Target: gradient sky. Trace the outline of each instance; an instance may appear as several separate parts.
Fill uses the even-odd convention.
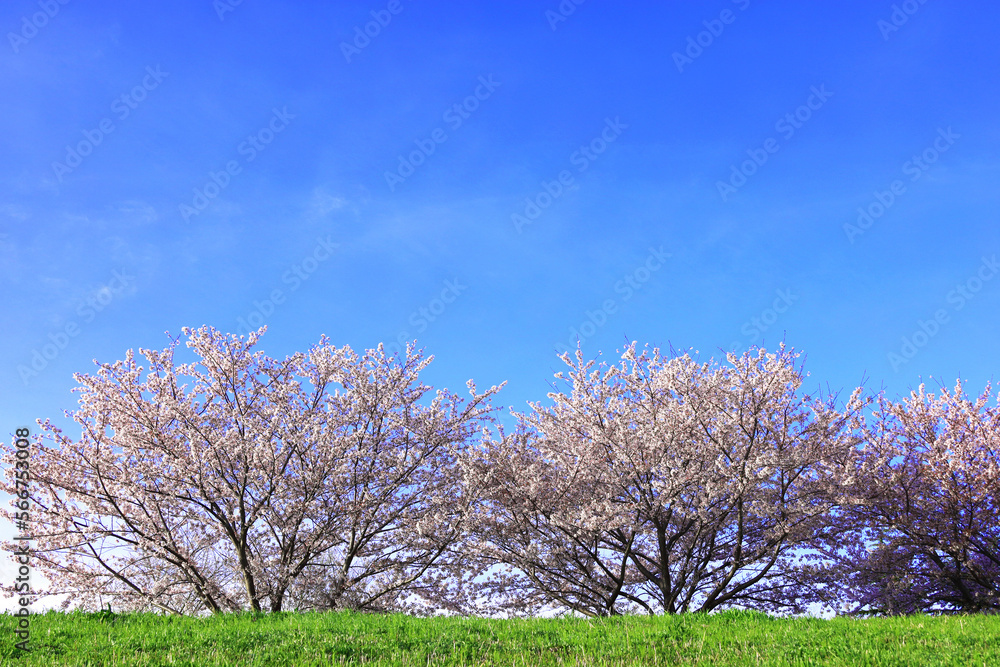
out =
[[[723,0],[695,3],[525,2],[481,3],[158,0],[141,3],[64,0],[8,0],[0,11],[0,295],[0,434],[47,417],[66,425],[62,412],[76,407],[72,374],[123,358],[127,349],[162,348],[185,326],[209,325],[236,333],[265,322],[261,348],[276,358],[315,344],[322,334],[357,350],[414,339],[436,358],[420,379],[465,395],[469,377],[482,388],[508,380],[495,405],[523,410],[528,399],[544,401],[553,373],[565,367],[555,354],[581,337],[584,355],[614,361],[626,342],[698,350],[704,359],[726,350],[786,342],[804,351],[811,382],[847,394],[862,381],[897,396],[922,382],[966,380],[977,393],[999,366],[1000,119],[1000,6],[990,2],[846,2],[825,4]]]

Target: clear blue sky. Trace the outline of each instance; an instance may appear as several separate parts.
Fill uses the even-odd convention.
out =
[[[1000,218],[999,5],[987,2],[848,2],[829,4],[728,0],[700,3],[557,3],[298,2],[9,0],[0,11],[0,285],[0,433],[76,408],[71,374],[122,358],[128,348],[161,348],[186,325],[245,332],[244,324],[267,323],[262,349],[278,358],[313,345],[324,334],[357,350],[413,338],[435,358],[422,380],[464,394],[468,377],[482,388],[509,381],[496,404],[523,410],[527,400],[545,400],[552,374],[563,367],[555,352],[581,332],[583,353],[613,361],[626,341],[698,349],[704,359],[725,349],[785,341],[806,352],[811,381],[847,393],[862,380],[900,394],[931,376],[950,384],[960,375],[977,392],[998,368]]]

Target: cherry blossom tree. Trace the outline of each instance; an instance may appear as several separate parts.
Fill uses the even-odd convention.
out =
[[[799,354],[782,346],[774,355],[755,348],[738,357],[729,353],[725,363],[698,363],[686,354],[663,358],[657,349],[637,356],[634,342],[622,355],[621,365],[597,369],[577,351],[575,364],[563,354],[570,373],[555,376],[571,383],[571,393],[550,392],[551,408],[532,403],[533,412],[518,416],[518,429],[466,452],[466,468],[487,489],[468,542],[482,567],[504,565],[484,587],[495,600],[493,609],[530,614],[546,603],[595,617],[633,612],[676,613],[740,605],[765,610],[803,611],[809,586],[796,555],[822,529],[842,485],[849,481],[858,420],[866,402],[858,389],[838,411],[835,398],[803,393],[804,372],[794,364]]]
[[[855,483],[847,490],[849,496],[818,544],[828,566],[815,571],[815,580],[827,583],[823,601],[843,605],[848,613],[889,615],[911,613],[1000,612],[1000,419],[1000,407],[989,404],[992,392],[990,385],[976,398],[968,398],[960,381],[951,392],[944,386],[938,395],[927,392],[923,383],[906,398],[894,402],[881,395],[865,429],[864,445],[856,460]]]
[[[474,500],[456,462],[472,436],[492,419],[488,401],[500,386],[478,395],[471,379],[469,403],[441,390],[427,406],[418,403],[430,388],[419,383],[418,374],[432,361],[408,345],[405,359],[385,356],[382,345],[359,358],[349,347],[334,348],[325,337],[312,350],[277,361],[254,349],[266,327],[243,338],[205,328],[183,331],[198,361],[175,364],[176,339],[166,350],[140,350],[149,364],[141,367],[130,350],[123,361],[100,365],[96,375],[76,374],[81,407],[71,416],[81,428],[81,438],[73,440],[46,419],[30,457],[34,560],[53,585],[40,594],[68,593],[83,608],[101,607],[108,598],[124,611],[153,609],[182,614],[251,610],[351,608],[372,611],[425,611],[454,605],[448,582],[465,575],[455,550]],[[4,447],[9,471],[13,471],[13,448]],[[13,472],[3,489],[13,492]]]

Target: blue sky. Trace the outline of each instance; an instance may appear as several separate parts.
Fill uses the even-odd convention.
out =
[[[261,348],[277,358],[315,344],[323,334],[356,350],[413,339],[435,357],[422,381],[464,394],[469,377],[482,388],[508,380],[496,405],[523,410],[527,400],[545,400],[560,348],[581,337],[584,354],[614,361],[625,342],[698,350],[703,358],[756,343],[770,348],[782,339],[806,353],[810,381],[847,393],[863,379],[896,395],[933,376],[950,385],[961,375],[977,393],[998,367],[1000,200],[999,6],[985,2],[849,2],[826,5],[732,0],[699,3],[517,2],[494,3],[157,1],[142,3],[9,0],[0,11],[0,90],[0,290],[0,432],[60,415],[76,405],[71,375],[123,357],[127,349],[162,348],[185,326],[245,332],[245,325],[268,324]]]

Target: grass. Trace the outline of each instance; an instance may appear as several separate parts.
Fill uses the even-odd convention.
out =
[[[146,666],[165,665],[268,667],[353,664],[382,665],[828,665],[875,666],[1000,665],[1000,616],[929,617],[919,616],[868,619],[774,618],[754,612],[728,612],[712,616],[632,617],[593,620],[572,618],[517,620],[445,617],[415,618],[402,615],[378,616],[347,612],[317,613],[245,614],[203,618],[157,616],[153,614],[48,613],[30,617],[29,653],[15,648],[17,618],[0,614],[0,665]]]

